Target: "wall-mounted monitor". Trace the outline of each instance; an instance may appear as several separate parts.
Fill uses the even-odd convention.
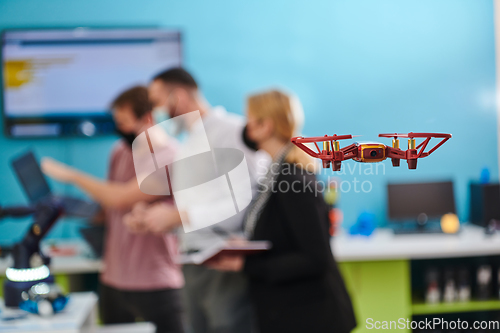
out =
[[[5,30],[1,36],[3,113],[5,135],[12,137],[49,137],[83,135],[88,136],[112,133],[114,129],[109,108],[112,101],[120,92],[134,85],[148,83],[152,76],[164,69],[181,66],[182,57],[180,32],[176,30],[142,28],[112,29],[75,28],[71,29]]]

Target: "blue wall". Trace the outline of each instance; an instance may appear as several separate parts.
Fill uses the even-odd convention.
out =
[[[305,135],[342,134],[363,134],[363,140],[375,140],[378,133],[420,131],[450,132],[455,136],[433,156],[419,161],[419,170],[393,169],[387,160],[385,169],[378,167],[378,175],[358,175],[360,164],[344,163],[345,174],[340,176],[342,181],[371,181],[371,193],[343,193],[341,201],[346,225],[351,224],[362,210],[375,212],[379,223],[385,224],[385,184],[389,181],[414,181],[440,179],[455,180],[460,219],[467,219],[467,184],[472,179],[477,179],[483,166],[490,168],[494,180],[498,178],[496,115],[494,103],[495,81],[493,14],[492,0],[370,0],[256,1],[78,0],[0,0],[0,28],[13,27],[161,25],[183,29],[185,63],[196,75],[210,103],[224,105],[230,111],[240,113],[244,112],[244,97],[249,92],[271,86],[284,86],[296,92],[302,100],[306,113]],[[55,140],[13,140],[0,137],[0,204],[12,204],[25,200],[7,163],[10,157],[30,145],[39,156],[49,155],[99,176],[105,175],[108,153],[114,138]],[[0,224],[0,242],[19,237],[24,225],[9,223]],[[53,233],[58,236],[74,235],[74,226],[62,224]],[[57,190],[72,191],[69,187],[58,185]]]

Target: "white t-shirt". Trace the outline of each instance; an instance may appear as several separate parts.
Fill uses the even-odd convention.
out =
[[[238,115],[229,113],[222,107],[218,106],[211,109],[202,119],[204,129],[211,149],[218,148],[230,148],[237,149],[243,152],[247,163],[253,196],[257,189],[257,180],[266,173],[270,160],[269,155],[263,151],[255,151],[247,147],[243,140],[243,131],[245,124],[244,118]],[[214,226],[229,233],[241,235],[243,228],[243,220],[246,208],[234,215],[214,225],[186,233],[180,229],[179,236],[181,243],[181,251],[196,250],[201,250],[218,242],[224,237],[213,231]],[[198,169],[202,172],[203,165]]]

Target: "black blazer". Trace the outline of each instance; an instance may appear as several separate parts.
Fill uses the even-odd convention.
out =
[[[324,201],[322,192],[315,193],[315,177],[308,174],[297,166],[285,163],[269,200],[255,226],[253,239],[271,241],[273,246],[271,250],[264,253],[247,257],[244,269],[250,279],[250,291],[261,333],[299,332],[304,333],[349,332],[357,325],[350,300],[331,250],[328,229],[328,208]]]

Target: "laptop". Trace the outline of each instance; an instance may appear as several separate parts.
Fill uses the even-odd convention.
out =
[[[42,201],[51,200],[59,200],[62,204],[65,215],[77,217],[91,218],[96,214],[99,208],[98,204],[94,202],[90,202],[83,200],[66,196],[57,196],[53,194],[37,161],[33,153],[30,151],[12,160],[12,166],[17,176],[18,180],[21,184],[31,204],[36,204]]]

